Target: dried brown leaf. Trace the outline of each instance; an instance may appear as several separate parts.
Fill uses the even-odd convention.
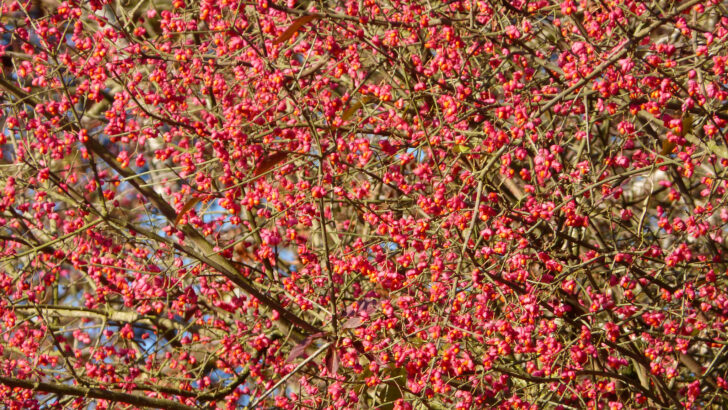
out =
[[[233,261],[238,262],[244,262],[253,260],[252,256],[243,242],[238,242],[233,248]]]
[[[192,209],[200,202],[202,201],[202,197],[191,198],[187,203],[186,202],[178,214],[174,222],[175,226],[179,224],[181,220],[184,216],[187,213]]]
[[[288,153],[282,152],[277,152],[263,159],[257,166],[254,172],[254,176],[259,176],[265,173],[287,158]]]
[[[356,111],[363,107],[363,106],[373,98],[370,96],[364,96],[359,100],[351,105],[348,109],[343,112],[341,118],[341,122],[343,123],[356,113]]]
[[[284,42],[288,40],[304,25],[318,18],[318,16],[310,15],[306,15],[300,17],[293,21],[291,25],[282,33],[274,40],[273,44],[279,44]]]
[[[339,365],[339,358],[338,353],[336,348],[332,344],[329,348],[325,357],[325,362],[329,375],[334,375],[338,373]]]
[[[308,346],[310,346],[314,339],[307,337],[300,343],[292,348],[287,359],[288,363],[292,361],[303,354]]]
[[[304,354],[305,350],[312,344],[314,340],[323,336],[324,336],[324,333],[316,333],[306,337],[302,342],[292,348],[287,359],[287,362],[290,362]]]
[[[347,320],[342,324],[342,328],[345,329],[351,329],[359,327],[363,322],[363,320],[359,317],[352,317]]]

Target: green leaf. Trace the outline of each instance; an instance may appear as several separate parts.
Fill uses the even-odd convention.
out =
[[[710,152],[715,154],[720,157],[724,159],[728,159],[728,149],[725,149],[727,148],[723,146],[719,146],[712,140],[707,141],[707,146]]]
[[[394,408],[394,402],[403,397],[403,392],[406,387],[407,373],[405,369],[401,368],[390,368],[386,373],[391,377],[380,389],[377,395],[380,405],[376,408],[386,410],[390,410]]]

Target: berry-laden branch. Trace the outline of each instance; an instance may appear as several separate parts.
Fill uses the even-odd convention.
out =
[[[119,392],[97,388],[92,388],[73,386],[64,384],[37,382],[32,381],[0,376],[0,383],[8,387],[27,389],[37,392],[55,394],[61,396],[66,396],[85,397],[104,400],[112,402],[117,402],[137,406],[153,407],[162,409],[177,410],[191,410],[197,407],[184,405],[174,400],[156,398]]]
[[[185,225],[181,230],[188,235],[201,252],[197,257],[200,261],[209,264],[227,276],[230,280],[260,301],[279,313],[283,319],[294,325],[315,333],[320,331],[286,310],[283,306],[258,291],[244,278],[240,277],[230,262],[219,256],[204,238],[195,230]],[[147,199],[158,208],[170,223],[177,219],[177,215],[173,208],[158,194],[152,189],[146,186],[140,178],[133,172],[121,166],[111,153],[104,147],[92,138],[87,138],[84,143],[88,150],[102,159]],[[0,86],[25,103],[34,107],[37,103],[28,94],[4,80],[0,78]],[[60,126],[77,132],[81,131],[77,124],[65,123]],[[101,221],[97,220],[88,224],[80,229],[87,229]],[[25,253],[33,253],[43,248],[33,248]],[[45,244],[41,247],[46,247],[53,244]],[[22,255],[13,255],[20,258]]]

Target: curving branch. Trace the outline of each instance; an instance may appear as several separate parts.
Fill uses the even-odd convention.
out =
[[[67,396],[86,397],[124,403],[136,406],[152,407],[161,409],[174,410],[195,410],[196,407],[188,406],[172,400],[149,397],[96,388],[81,387],[54,383],[36,382],[29,380],[0,376],[0,384],[15,388],[27,389],[44,393],[50,393],[62,396]]]

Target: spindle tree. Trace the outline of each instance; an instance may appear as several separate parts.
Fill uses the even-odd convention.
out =
[[[728,406],[728,283],[727,236],[728,4],[718,0],[487,0],[256,0],[72,0],[0,1],[0,192],[0,400],[6,408],[416,408],[724,408]]]

